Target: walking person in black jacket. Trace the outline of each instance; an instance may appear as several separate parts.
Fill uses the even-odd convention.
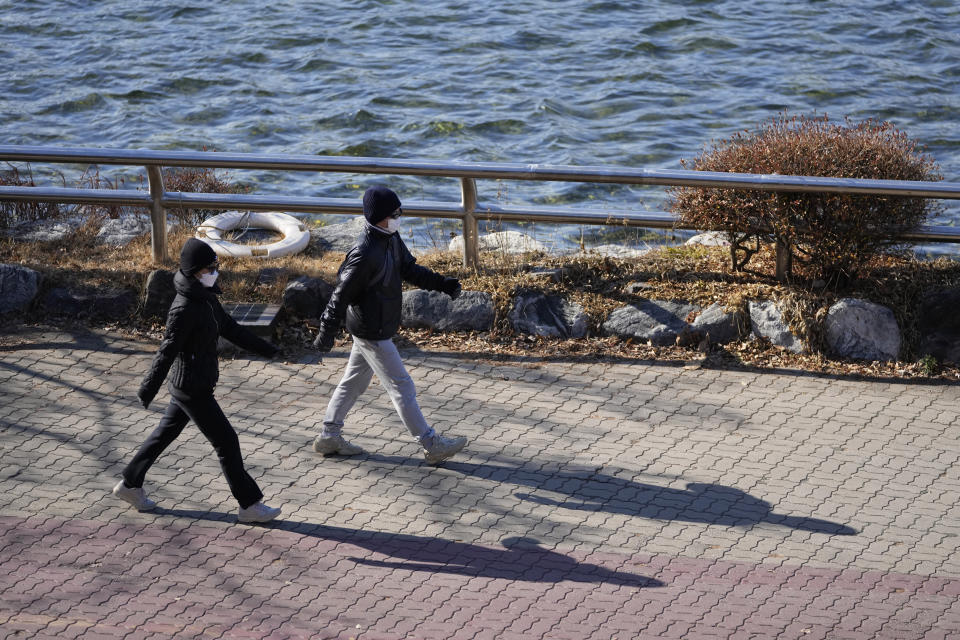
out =
[[[417,264],[397,232],[402,211],[399,197],[387,187],[370,187],[363,196],[363,211],[368,225],[340,267],[337,285],[320,319],[320,330],[313,344],[322,352],[330,351],[343,323],[354,340],[345,374],[329,400],[321,432],[314,441],[314,451],[326,455],[354,455],[362,453],[362,449],[346,440],[342,434],[345,417],[358,398],[367,389],[374,373],[386,389],[404,425],[420,444],[427,462],[435,465],[453,456],[466,445],[466,438],[444,438],[426,423],[416,399],[416,390],[392,340],[400,325],[403,279],[423,289],[441,291],[455,299],[462,289],[457,279],[443,276]]]
[[[165,337],[137,394],[144,407],[148,407],[172,368],[168,384],[170,402],[158,426],[143,444],[122,473],[122,478],[113,489],[113,494],[140,510],[151,510],[157,505],[142,489],[147,471],[161,454],[180,434],[191,419],[214,447],[231,491],[239,504],[238,518],[239,522],[267,522],[279,515],[281,509],[267,506],[262,501],[263,495],[257,484],[244,468],[238,437],[214,397],[213,392],[219,376],[217,342],[220,335],[241,347],[268,357],[274,356],[279,349],[237,324],[224,310],[216,297],[220,290],[215,283],[218,273],[217,257],[211,246],[193,237],[184,244],[180,259],[180,268],[173,279],[177,294],[168,313]]]

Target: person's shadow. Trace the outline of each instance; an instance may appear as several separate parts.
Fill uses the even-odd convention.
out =
[[[512,536],[501,540],[504,550],[457,542],[435,539],[425,545],[423,540],[398,540],[394,537],[386,551],[378,545],[364,546],[369,549],[407,560],[403,562],[352,558],[358,564],[395,569],[418,570],[457,575],[552,583],[563,581],[594,583],[604,583],[641,588],[664,586],[659,580],[577,561],[563,554],[541,547],[539,541],[533,538]]]
[[[800,530],[833,535],[852,535],[859,533],[850,526],[816,518],[775,514],[771,504],[738,489],[717,484],[688,483],[685,490],[642,483],[597,472],[530,471],[497,465],[450,461],[443,464],[444,468],[461,474],[513,483],[568,496],[560,499],[524,492],[514,493],[517,498],[543,505],[575,510],[601,512],[664,520],[747,527],[764,522]],[[369,456],[386,462],[387,457]]]
[[[563,581],[602,583],[639,588],[647,588],[665,586],[660,580],[578,561],[561,553],[543,548],[537,540],[524,537],[507,537],[502,540],[503,549],[430,537],[353,529],[312,523],[277,520],[260,526],[323,539],[341,541],[387,557],[383,560],[349,556],[354,563],[375,567],[508,580],[553,583]],[[235,515],[224,512],[158,508],[151,512],[156,515],[231,522],[236,520]]]

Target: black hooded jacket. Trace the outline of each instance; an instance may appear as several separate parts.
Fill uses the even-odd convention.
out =
[[[216,296],[221,290],[217,287],[206,288],[194,277],[186,276],[179,270],[173,279],[177,294],[168,313],[165,335],[138,395],[147,404],[156,394],[171,368],[169,385],[191,395],[212,393],[219,377],[217,345],[220,334],[238,346],[267,357],[275,355],[277,348],[241,326],[225,312]]]
[[[418,264],[397,233],[383,233],[368,225],[356,244],[348,253],[338,272],[338,282],[320,319],[320,331],[314,344],[322,350],[329,350],[344,321],[350,334],[363,339],[382,340],[392,338],[400,327],[402,298],[402,281],[405,280],[422,289],[442,291],[451,295],[460,285],[455,279],[446,277]]]

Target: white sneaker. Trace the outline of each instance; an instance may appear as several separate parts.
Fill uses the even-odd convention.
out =
[[[139,511],[148,511],[156,508],[156,503],[147,497],[142,487],[134,488],[126,487],[122,479],[112,489],[113,495],[123,500],[131,505]]]
[[[433,444],[428,448],[424,446],[424,453],[425,459],[428,464],[436,465],[450,458],[463,449],[467,442],[466,437],[448,438],[435,434]]]
[[[317,436],[313,444],[314,451],[325,456],[337,455],[348,456],[357,455],[365,452],[362,448],[349,442],[341,435],[327,437]]]
[[[258,502],[246,508],[239,508],[238,513],[238,521],[242,523],[259,523],[268,522],[276,518],[281,512],[281,508],[276,508],[270,507],[261,502]]]

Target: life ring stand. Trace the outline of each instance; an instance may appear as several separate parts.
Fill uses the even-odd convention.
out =
[[[251,212],[227,211],[209,218],[197,227],[196,237],[211,246],[219,257],[277,257],[296,254],[306,248],[310,240],[310,233],[306,226],[294,216],[279,212]],[[267,229],[281,233],[284,237],[276,242],[264,245],[244,245],[224,240],[223,235],[227,232],[241,227]]]

